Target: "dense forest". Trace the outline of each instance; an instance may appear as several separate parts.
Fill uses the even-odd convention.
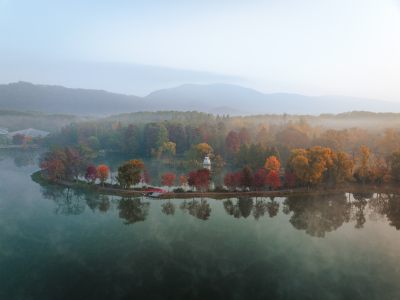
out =
[[[392,120],[388,114],[352,113],[314,117],[282,115],[277,116],[230,117],[194,112],[160,112],[158,113],[137,113],[120,115],[86,122],[74,122],[64,127],[58,132],[46,138],[45,145],[53,149],[42,157],[42,165],[49,172],[53,166],[52,178],[77,178],[84,175],[90,181],[98,179],[103,183],[107,180],[110,170],[103,163],[98,171],[93,165],[93,161],[99,160],[99,154],[112,153],[122,155],[128,158],[126,163],[116,168],[111,167],[111,172],[118,172],[116,179],[122,187],[126,188],[141,181],[149,182],[145,178],[146,169],[142,160],[155,160],[173,170],[180,170],[181,176],[170,171],[159,175],[165,185],[182,185],[187,184],[204,190],[211,177],[219,189],[277,189],[283,186],[290,187],[334,186],[349,182],[380,185],[400,180],[400,132],[397,126],[396,114],[393,114],[392,123],[393,127],[383,127]],[[379,120],[382,116],[388,123],[378,124],[372,128],[352,127],[342,128],[343,123],[351,123],[352,119]],[[211,174],[200,173],[204,156],[209,156],[213,165]],[[322,119],[333,122],[322,125]],[[329,125],[334,123],[339,124],[338,128]]]
[[[56,132],[65,126],[73,122],[78,122],[90,119],[87,117],[80,117],[72,115],[62,114],[48,114],[40,112],[31,112],[8,110],[4,110],[0,109],[0,128],[6,128],[10,131],[15,131],[24,129],[29,128],[33,128],[47,131],[52,132]]]

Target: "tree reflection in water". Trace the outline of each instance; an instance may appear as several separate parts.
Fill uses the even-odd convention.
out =
[[[148,214],[149,208],[150,203],[146,202],[142,202],[140,198],[122,198],[119,202],[118,207],[119,213],[119,217],[126,220],[125,224],[131,224],[145,220]]]
[[[22,151],[16,151],[15,153],[14,160],[14,164],[18,167],[22,167],[30,165],[35,165],[36,162],[35,161],[36,154],[34,151],[24,150]]]
[[[250,197],[240,197],[234,202],[233,200],[229,199],[224,201],[223,204],[226,212],[236,218],[242,218],[240,217],[246,218],[251,214],[253,207],[253,199]],[[262,205],[258,206],[259,211],[255,214],[260,216],[264,214]]]
[[[92,211],[96,211],[97,210],[103,213],[107,212],[109,209],[111,205],[109,198],[107,195],[103,195],[95,193],[87,193],[85,196],[85,200],[87,205]]]
[[[270,198],[272,199],[268,202],[267,203],[267,207],[268,213],[271,218],[276,216],[278,214],[279,210],[279,203],[274,200],[274,198]]]
[[[354,227],[359,229],[363,227],[366,221],[365,213],[365,209],[368,203],[367,198],[372,198],[374,194],[370,193],[354,193],[353,196],[354,200],[353,204],[355,211],[353,219],[356,223]]]
[[[266,212],[268,212],[269,217],[273,217],[277,215],[279,211],[279,203],[272,198],[269,200],[262,198],[260,199],[256,198],[254,204],[253,198],[247,197],[240,197],[235,201],[231,199],[228,199],[223,202],[224,208],[226,212],[236,218],[242,218],[240,217],[247,218],[251,213],[256,220],[265,215]]]
[[[256,220],[257,220],[261,217],[264,216],[267,211],[268,207],[267,208],[267,203],[262,199],[256,199],[255,202],[253,209],[253,215]]]
[[[55,186],[50,186],[42,189],[42,194],[44,198],[49,199],[55,202],[56,206],[55,211],[56,214],[69,215],[78,215],[82,213],[85,209],[85,204],[84,200],[85,194],[81,191],[68,188],[63,188]]]
[[[342,226],[342,224],[350,221],[351,204],[347,199],[344,193],[325,196],[316,195],[296,196],[289,196],[284,202],[287,211],[293,213],[290,218],[290,222],[296,229],[303,230],[309,235],[319,237],[324,237],[327,232],[333,231]]]
[[[374,215],[381,215],[382,217],[386,217],[390,225],[394,227],[398,230],[400,229],[400,195],[388,194],[377,194],[370,199],[368,203],[370,208],[374,213]]]
[[[326,233],[334,231],[346,223],[353,222],[356,229],[362,229],[368,219],[372,221],[383,220],[400,231],[400,195],[377,193],[356,193],[347,197],[345,193],[337,193],[328,195],[308,195],[287,197],[283,202],[282,212],[287,215],[292,226],[299,230],[304,230],[307,234],[317,237],[324,237]],[[137,198],[122,198],[117,202],[111,202],[108,196],[81,190],[77,190],[55,186],[42,186],[42,193],[44,198],[54,201],[56,214],[71,215],[77,215],[83,213],[87,205],[94,212],[98,211],[104,213],[108,211],[114,203],[119,211],[119,217],[125,220],[124,224],[131,224],[145,220],[149,212],[150,203]],[[227,214],[236,218],[247,218],[251,215],[257,220],[268,215],[271,219],[279,213],[281,200],[277,201],[273,198],[259,198],[241,197],[236,199],[228,199],[223,201],[223,206]],[[204,199],[183,200],[180,206],[181,210],[201,220],[209,220],[211,212],[211,205]],[[168,200],[161,205],[163,214],[173,216],[176,212],[176,206]]]
[[[191,215],[197,218],[202,220],[206,220],[210,217],[211,209],[209,203],[204,199],[198,200],[192,199],[191,201],[187,201],[185,200],[180,206],[181,211],[186,211]]]
[[[162,212],[167,215],[174,215],[175,213],[175,205],[168,200],[167,202],[162,204],[161,207],[162,205]]]

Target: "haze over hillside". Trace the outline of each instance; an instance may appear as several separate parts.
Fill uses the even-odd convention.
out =
[[[187,84],[172,88],[155,91],[144,97],[112,93],[100,90],[80,89],[75,89],[58,86],[42,85],[37,85],[25,82],[0,85],[0,109],[8,109],[24,111],[37,111],[51,113],[65,113],[83,115],[108,115],[119,113],[141,111],[155,111],[166,110],[189,111],[195,110],[217,114],[245,115],[254,114],[305,114],[338,113],[357,110],[377,112],[400,112],[400,103],[396,103],[367,99],[338,96],[324,96],[314,97],[297,94],[283,93],[265,94],[252,89],[230,84],[211,84],[207,85]]]

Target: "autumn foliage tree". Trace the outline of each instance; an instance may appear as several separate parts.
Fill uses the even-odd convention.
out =
[[[144,169],[144,163],[140,160],[135,159],[126,162],[118,168],[118,172],[117,179],[122,188],[128,188],[132,185],[134,185],[140,182],[142,177],[141,174]]]
[[[333,154],[332,149],[318,146],[307,149],[297,149],[293,150],[291,155],[288,161],[287,169],[292,172],[296,177],[297,181],[301,184],[306,186],[310,186],[318,184],[322,182],[325,173],[328,169],[332,167],[333,163]]]
[[[389,159],[390,163],[391,171],[391,175],[394,180],[399,182],[400,180],[400,151],[396,151],[392,153]]]
[[[48,152],[43,155],[41,159],[40,166],[42,170],[42,174],[44,174],[48,179],[53,180],[64,179],[66,175],[66,170],[65,165],[66,157],[64,152],[60,149],[55,149],[55,150]]]
[[[179,184],[182,186],[184,186],[188,184],[188,177],[185,175],[180,175],[179,178]]]
[[[294,172],[287,171],[285,174],[285,185],[290,188],[292,188],[296,186],[296,176],[292,173]]]
[[[176,174],[172,172],[167,172],[163,174],[162,173],[161,179],[162,185],[170,187],[174,185],[175,183],[176,178]]]
[[[236,131],[230,131],[227,136],[225,140],[225,145],[226,151],[229,156],[232,156],[238,152],[240,148],[241,143],[239,135]]]
[[[272,155],[267,158],[264,166],[269,172],[272,171],[279,172],[280,168],[281,165],[279,160],[276,156]]]
[[[204,191],[208,189],[211,179],[211,174],[209,170],[207,169],[198,169],[200,170],[190,172],[188,176],[188,182],[189,186],[194,187],[198,190],[200,191]]]
[[[102,164],[97,167],[97,176],[99,179],[101,184],[104,185],[104,182],[108,179],[110,171],[108,166],[104,164]]]
[[[249,131],[246,127],[242,127],[239,132],[239,140],[241,145],[249,145],[251,142],[251,136]]]
[[[357,168],[355,171],[354,176],[358,182],[366,183],[368,180],[370,169],[370,161],[371,153],[370,149],[366,146],[362,145],[359,150],[358,156],[357,159]]]
[[[241,187],[242,181],[242,174],[239,170],[239,172],[231,172],[227,173],[224,177],[224,185],[229,188],[229,189],[234,190]]]
[[[97,169],[95,165],[90,164],[86,169],[85,178],[88,182],[94,183],[96,181],[97,177]]]
[[[353,161],[347,153],[340,151],[339,152],[333,153],[333,164],[331,170],[332,180],[333,180],[335,184],[342,183],[351,177],[354,165]]]
[[[266,180],[267,178],[268,173],[265,168],[260,168],[254,175],[254,186],[256,189],[260,189],[264,188],[267,182]]]
[[[391,176],[388,163],[385,159],[379,157],[375,157],[372,161],[369,172],[369,182],[380,185],[384,184],[390,181],[391,180]]]
[[[66,147],[62,148],[55,148],[47,152],[42,155],[40,165],[44,173],[48,178],[53,180],[58,179],[68,179],[66,180],[77,179],[81,175],[85,175],[87,165],[88,157],[85,151],[84,147]]]
[[[273,171],[270,171],[266,177],[266,181],[267,185],[269,185],[273,190],[278,189],[281,185],[281,181],[279,175],[280,174],[276,171],[272,170]]]
[[[243,187],[246,188],[250,189],[253,186],[254,182],[254,177],[253,172],[249,166],[245,166],[242,170],[242,175],[241,182]]]

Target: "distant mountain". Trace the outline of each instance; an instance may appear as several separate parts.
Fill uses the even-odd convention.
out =
[[[3,85],[0,85],[0,109],[5,109],[27,111],[36,111],[50,113],[61,113],[85,115],[98,114],[111,114],[139,110],[147,109],[143,99],[139,97],[112,93],[100,90],[78,89],[67,88],[59,86],[37,85],[25,82],[20,82]]]
[[[173,88],[158,90],[145,97],[130,96],[98,90],[78,89],[72,89],[59,86],[37,85],[25,82],[18,82],[4,85],[0,85],[0,109],[8,109],[30,111],[40,111],[50,113],[65,113],[85,115],[93,115],[97,114],[108,115],[119,113],[142,111],[174,110],[181,111],[199,111],[217,114],[245,115],[254,114],[307,114],[338,113],[350,111],[400,112],[400,104],[396,103],[367,99],[337,96],[326,96],[314,97],[297,94],[283,93],[264,94],[253,89],[227,84],[213,84],[209,85],[187,84]]]
[[[235,85],[223,84],[199,85],[191,84],[187,84],[174,88],[160,90],[152,93],[146,97],[151,104],[158,105],[164,105],[170,102],[174,109],[189,110],[197,110],[215,113],[246,114],[264,114],[268,113],[279,114],[285,113],[292,114],[305,114],[338,113],[357,110],[360,111],[391,112],[393,111],[400,112],[400,104],[376,100],[338,96],[324,96],[316,97],[287,93],[277,93],[265,94],[252,89]]]

